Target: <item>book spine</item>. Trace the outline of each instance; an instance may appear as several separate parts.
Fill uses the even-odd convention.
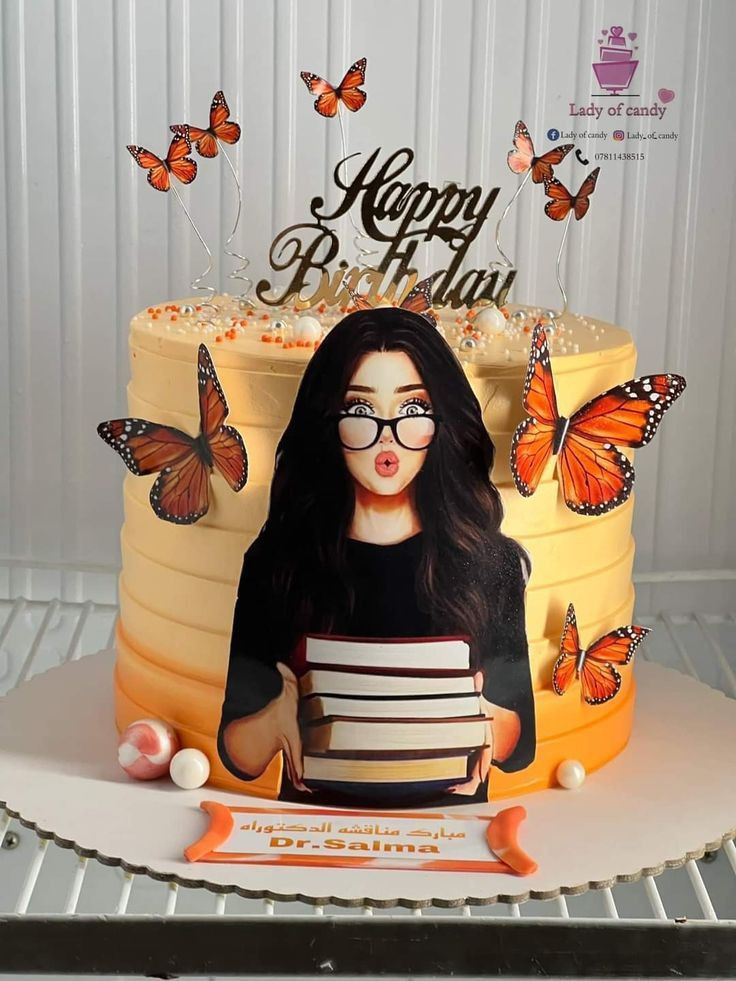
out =
[[[403,760],[410,761],[439,758],[461,758],[466,759],[478,751],[486,748],[488,744],[483,746],[461,749],[432,749],[388,750],[331,750],[323,752],[310,750],[304,754],[305,758],[354,760],[359,761],[396,761]]]
[[[332,664],[331,657],[346,667],[362,669],[371,666],[371,659],[379,670],[406,672],[428,670],[434,670],[433,666],[426,669],[424,662],[416,663],[419,656],[417,651],[412,652],[409,659],[406,653],[408,648],[419,647],[427,658],[433,649],[436,657],[438,648],[445,652],[449,644],[453,649],[453,658],[457,655],[457,645],[463,645],[462,663],[445,664],[444,670],[468,670],[470,666],[470,639],[464,636],[377,638],[348,637],[332,635],[307,634],[302,639],[305,651],[298,650],[297,663],[305,662],[311,667],[324,668]],[[402,648],[404,653],[402,661]]]
[[[295,660],[289,664],[295,672],[302,675],[312,671],[325,671],[357,675],[367,675],[387,677],[412,677],[451,678],[473,676],[476,672],[468,667],[457,667],[409,666],[358,664],[341,664],[322,662],[311,662],[305,652],[302,660]],[[300,666],[298,671],[295,665]]]
[[[318,668],[309,667],[299,679],[300,693],[303,699],[314,695],[352,698],[427,698],[471,695],[475,691],[473,681],[476,672],[469,670],[406,672],[389,672],[329,665]],[[375,684],[375,679],[384,680],[389,684],[376,686],[372,684],[369,691],[365,690],[365,678],[370,678]],[[438,681],[457,682],[456,686],[436,686],[433,682]],[[401,679],[397,687],[391,683],[395,679]]]
[[[379,732],[384,738],[391,737],[398,727],[403,729],[403,739],[396,747],[383,745],[383,749],[447,750],[474,749],[486,743],[489,720],[440,720],[434,719],[402,720],[397,724],[396,720],[356,719],[344,719],[328,718],[322,721],[305,725],[302,732],[305,752],[328,752],[337,749],[352,749],[379,737]],[[455,738],[443,743],[443,732],[454,732]],[[463,743],[458,742],[458,733],[462,734]]]
[[[318,695],[305,699],[300,705],[302,718],[306,722],[313,722],[333,716],[352,718],[374,719],[380,721],[390,718],[395,719],[400,724],[402,718],[448,719],[453,718],[463,719],[483,714],[478,696],[472,693],[457,695],[417,696],[374,697],[330,696],[326,699]],[[427,711],[412,715],[408,711],[408,702],[417,708],[427,706]],[[383,712],[376,712],[374,707],[378,704],[388,710]],[[408,713],[404,716],[395,710],[400,703],[402,712]],[[452,711],[448,711],[450,701],[453,702]]]
[[[294,672],[298,678],[308,671],[307,658],[307,636],[302,636],[293,650],[288,665]]]

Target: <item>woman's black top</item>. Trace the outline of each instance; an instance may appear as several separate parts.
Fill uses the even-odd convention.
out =
[[[241,779],[251,779],[257,775],[243,773],[227,758],[221,734],[230,722],[257,712],[281,693],[283,681],[275,666],[278,661],[289,663],[291,651],[287,628],[270,592],[266,563],[260,557],[257,541],[245,554],[234,615],[228,674],[218,742],[220,757],[231,772]],[[528,560],[512,540],[500,538],[497,545],[496,568],[501,567],[504,596],[494,598],[498,613],[483,633],[471,643],[471,669],[484,672],[483,695],[491,702],[519,713],[522,731],[514,752],[497,766],[506,772],[525,768],[535,756],[535,718],[524,616],[525,567]],[[416,573],[422,552],[422,532],[396,544],[380,545],[349,539],[347,543],[347,562],[355,590],[355,606],[342,634],[359,637],[410,637],[435,636],[428,614],[419,608],[415,587]],[[281,798],[305,800],[286,784],[285,775]],[[448,794],[446,803],[467,803],[471,798]],[[486,800],[485,787],[481,787],[477,799]],[[309,801],[321,803],[317,795],[311,795]]]

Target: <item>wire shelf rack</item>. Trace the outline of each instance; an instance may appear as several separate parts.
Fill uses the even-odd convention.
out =
[[[4,814],[0,815],[0,979],[3,971],[166,975],[234,973],[250,976],[305,976],[387,974],[478,976],[569,976],[559,950],[574,954],[576,976],[660,977],[671,968],[686,976],[732,976],[736,962],[736,844],[727,841],[721,850],[659,875],[579,895],[525,903],[449,909],[352,909],[260,900],[186,887],[106,866],[49,842]],[[35,674],[112,645],[117,610],[113,603],[18,599],[0,600],[0,696]],[[640,655],[685,672],[736,698],[736,617],[730,615],[662,613],[655,617],[639,617],[637,622],[657,627]],[[574,835],[596,832],[592,829],[568,829],[574,848]],[[489,951],[500,953],[489,973]],[[231,940],[233,923],[238,925],[236,947]],[[621,835],[637,833],[635,828],[621,828]],[[45,944],[36,942],[44,930]]]

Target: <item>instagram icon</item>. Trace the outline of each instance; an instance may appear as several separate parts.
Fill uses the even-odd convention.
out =
[[[618,129],[613,131],[613,140],[617,142],[622,142],[625,138],[625,134],[623,130]]]

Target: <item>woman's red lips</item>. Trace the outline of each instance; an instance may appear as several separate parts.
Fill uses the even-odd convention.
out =
[[[381,476],[389,477],[394,475],[398,472],[399,466],[399,460],[396,454],[391,451],[381,451],[376,457],[374,463],[376,472]]]

